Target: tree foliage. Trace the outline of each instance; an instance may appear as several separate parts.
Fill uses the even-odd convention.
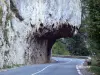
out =
[[[69,52],[66,48],[65,44],[60,41],[62,40],[57,40],[55,44],[53,45],[52,50],[52,54],[63,55],[69,55]]]
[[[79,55],[77,56],[81,55],[79,56],[85,56],[89,55],[89,50],[88,52],[84,39],[84,37],[79,33],[72,38],[67,39],[67,44],[68,42],[67,47],[68,49],[72,56],[73,55]]]
[[[88,42],[89,48],[88,48],[91,52],[92,54],[96,53],[95,54],[98,58],[100,55],[100,0],[82,0],[82,3],[83,7],[82,5],[83,12],[82,12],[85,16],[85,18],[81,20],[83,20],[82,24],[83,22],[85,26],[86,24],[87,26],[86,27],[86,31],[88,34]],[[84,17],[83,14],[82,17]],[[89,13],[86,13],[87,12]]]

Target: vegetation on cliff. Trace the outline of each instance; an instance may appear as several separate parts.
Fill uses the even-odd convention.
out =
[[[2,18],[3,12],[2,11],[2,7],[0,5],[0,27],[2,24]]]

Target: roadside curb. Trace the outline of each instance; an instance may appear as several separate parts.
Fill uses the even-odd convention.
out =
[[[80,65],[76,65],[76,68],[79,75],[83,75],[81,72],[79,66],[80,68]],[[82,65],[81,66],[82,68]]]
[[[4,72],[9,70],[13,70],[18,68],[21,67],[22,67],[24,66],[21,66],[17,67],[12,67],[12,68],[0,69],[0,72]]]
[[[5,69],[1,69],[0,72],[4,72],[10,70],[12,70],[17,68],[19,67],[15,67],[13,68]]]
[[[76,65],[76,68],[79,75],[93,75],[95,74],[90,72],[87,70],[91,67],[90,66],[78,65]]]

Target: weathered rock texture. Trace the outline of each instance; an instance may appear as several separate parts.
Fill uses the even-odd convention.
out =
[[[80,25],[81,19],[81,4],[80,0],[0,0],[0,67],[2,68],[3,66],[17,64],[27,64],[40,63],[44,63],[49,62],[51,54],[51,49],[57,38],[58,39],[64,37],[72,37],[76,30]]]

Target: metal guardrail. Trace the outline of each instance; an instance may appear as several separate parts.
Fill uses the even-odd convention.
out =
[[[57,57],[68,58],[76,58],[87,59],[90,57],[88,56],[74,56],[68,55],[70,56],[66,55],[52,55],[53,57]]]

